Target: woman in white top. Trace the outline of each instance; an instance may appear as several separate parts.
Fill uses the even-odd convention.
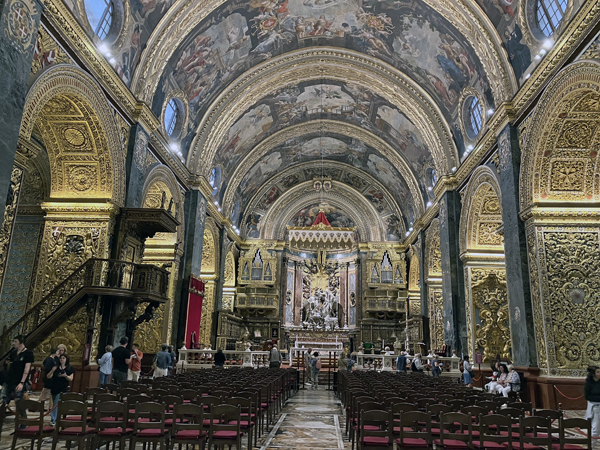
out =
[[[463,374],[464,384],[468,387],[472,387],[473,385],[472,370],[472,365],[470,364],[468,355],[464,355],[463,366]]]
[[[98,360],[99,370],[99,386],[101,387],[104,385],[109,383],[112,372],[112,357],[113,345],[107,345],[105,349],[105,354]]]

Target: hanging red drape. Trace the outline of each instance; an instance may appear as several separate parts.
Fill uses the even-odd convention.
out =
[[[199,335],[202,316],[202,306],[204,295],[205,283],[200,279],[190,275],[190,277],[188,292],[188,300],[186,320],[185,342],[186,348],[194,348],[194,344],[197,344]]]

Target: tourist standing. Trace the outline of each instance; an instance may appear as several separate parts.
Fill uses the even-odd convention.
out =
[[[171,362],[168,368],[168,372],[169,376],[172,373],[176,363],[177,359],[174,350],[175,347],[172,344],[170,347],[169,345],[167,350],[171,358]]]
[[[34,353],[26,348],[23,335],[17,335],[13,340],[13,349],[9,357],[11,363],[7,373],[5,383],[3,388],[7,406],[13,398],[16,401],[20,400],[26,392],[26,387],[32,365],[34,361]]]
[[[102,387],[110,382],[110,377],[112,373],[112,357],[113,345],[107,345],[105,349],[105,354],[98,360],[99,370],[99,386]]]
[[[406,353],[405,351],[401,351],[396,361],[397,367],[396,367],[398,372],[406,373],[407,369],[407,360]]]
[[[424,367],[421,358],[421,353],[417,353],[411,364],[411,370],[414,372],[418,372],[423,373],[424,371]]]
[[[43,388],[40,395],[39,400],[40,402],[44,403],[50,399],[51,402],[52,398],[50,389],[52,380],[48,376],[54,366],[58,365],[55,359],[59,357],[59,352],[58,348],[52,348],[49,355],[45,358],[42,364],[43,372],[43,378],[42,380],[43,384]],[[52,404],[48,407],[51,408]]]
[[[320,359],[319,358],[319,354],[318,352],[314,352],[313,357],[311,361],[312,375],[312,388],[314,389],[318,389],[319,378],[319,374],[321,367],[322,364]]]
[[[311,349],[310,347],[304,355],[304,360],[305,376],[306,376],[308,380],[306,384],[312,384],[312,368],[311,364],[312,356],[312,348]]]
[[[59,366],[54,366],[49,375],[52,380],[51,389],[53,404],[57,405],[60,400],[61,394],[68,391],[70,382],[73,380],[75,371],[70,364],[70,359],[67,354],[62,354],[59,359]],[[58,412],[58,408],[56,408],[51,411],[51,425],[54,426],[55,424]]]
[[[473,385],[473,377],[472,366],[469,361],[469,357],[468,355],[464,355],[463,364],[463,376],[464,384],[468,387],[472,387]]]
[[[214,357],[214,366],[217,367],[224,367],[225,362],[226,358],[222,350],[223,349],[218,349]]]
[[[128,369],[128,375],[127,379],[134,381],[139,381],[139,377],[141,372],[141,364],[143,356],[143,352],[140,351],[138,344],[134,343],[131,350],[130,361]]]
[[[342,351],[338,360],[338,371],[347,371],[348,369],[348,360],[344,351]]]
[[[433,357],[431,361],[431,364],[432,376],[436,378],[440,376],[442,372],[439,360],[437,355],[433,355]]]
[[[154,363],[156,364],[156,368],[154,370],[153,378],[163,377],[168,375],[168,368],[172,363],[171,356],[168,350],[167,344],[162,344],[161,349],[156,355],[154,359]]]
[[[592,428],[591,430],[593,438],[600,438],[600,368],[596,366],[592,367],[588,368],[588,376],[585,382],[584,393],[585,398],[587,401],[587,408],[585,416],[585,419],[591,419],[592,424]]]
[[[120,341],[120,346],[112,351],[113,365],[112,378],[114,383],[118,385],[123,381],[127,380],[127,376],[129,368],[130,360],[130,353],[127,349],[128,339],[127,337],[122,337]]]
[[[277,346],[275,345],[274,344],[270,352],[270,368],[280,368],[282,360],[281,354],[278,350]]]

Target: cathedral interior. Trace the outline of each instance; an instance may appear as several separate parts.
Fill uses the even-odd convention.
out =
[[[78,371],[74,389],[98,384],[97,357],[125,335],[150,356],[165,342],[186,349],[261,350],[275,342],[292,363],[302,344],[346,349],[351,352],[392,350],[478,356],[483,374],[496,359],[512,363],[523,376],[529,400],[540,407],[579,406],[586,368],[600,363],[600,1],[589,0],[219,0],[0,0],[0,199],[0,311],[0,363],[6,360],[13,336],[23,334],[38,363],[56,346],[64,342]]]

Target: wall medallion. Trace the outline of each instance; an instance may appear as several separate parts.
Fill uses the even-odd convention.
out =
[[[4,32],[7,33],[12,40],[19,43],[22,48],[18,49],[25,53],[33,44],[34,40],[32,39],[35,27],[35,22],[32,13],[31,6],[20,0],[17,0],[12,2],[9,7],[8,26],[8,30]]]

